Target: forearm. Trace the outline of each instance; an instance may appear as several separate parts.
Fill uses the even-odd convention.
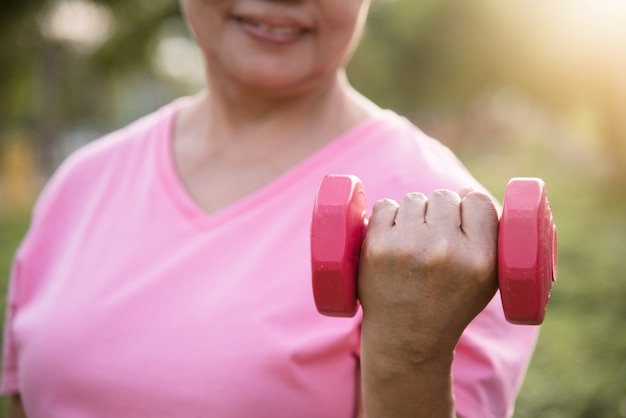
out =
[[[373,350],[363,345],[361,354],[362,390],[364,416],[368,418],[405,417],[444,417],[449,418],[455,416],[451,371],[452,356],[448,359],[436,359],[416,362],[410,359],[399,359],[377,353]]]
[[[473,192],[462,196],[450,191],[438,190],[428,198],[419,193],[407,194],[400,204],[389,200],[378,201],[373,208],[361,252],[358,291],[363,313],[361,342],[362,393],[365,412],[368,418],[403,417],[455,417],[455,409],[452,376],[452,363],[457,343],[468,324],[481,312],[493,297],[497,288],[496,271],[498,215],[490,196]]]
[[[25,413],[22,404],[20,395],[13,395],[10,402],[9,406],[8,417],[11,418],[27,418]]]

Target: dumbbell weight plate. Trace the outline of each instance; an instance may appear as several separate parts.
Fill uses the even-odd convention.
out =
[[[557,267],[557,236],[545,185],[542,180],[533,178],[515,178],[510,181],[505,194],[502,215],[499,227],[498,254],[498,278],[505,316],[509,322],[520,324],[539,324],[543,322],[552,284],[556,277]],[[366,203],[362,185],[357,177],[329,175],[323,179],[315,201],[311,227],[311,252],[313,291],[318,312],[330,316],[353,316],[357,309],[357,278],[360,250],[366,227]]]
[[[499,226],[498,253],[498,280],[505,316],[510,323],[536,325],[543,322],[553,282],[556,278],[557,266],[557,236],[545,184],[540,178],[514,178],[509,183],[506,190],[503,205],[503,210]]]
[[[366,202],[362,184],[356,176],[326,175],[322,181],[315,200],[311,226],[311,253],[313,292],[316,305],[319,312],[328,316],[351,317],[356,313],[358,307],[357,300],[357,279],[360,251],[366,228]]]

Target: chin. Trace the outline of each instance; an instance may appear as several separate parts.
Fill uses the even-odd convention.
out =
[[[287,75],[282,74],[278,71],[272,71],[262,72],[256,71],[252,75],[239,79],[239,83],[252,91],[263,92],[270,96],[282,97],[302,93],[312,89],[317,83],[317,78],[309,76],[296,76],[292,74]]]

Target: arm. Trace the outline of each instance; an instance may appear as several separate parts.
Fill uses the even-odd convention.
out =
[[[27,418],[23,408],[20,395],[12,395],[9,407],[9,413],[8,418]]]
[[[374,207],[363,248],[359,274],[359,296],[363,309],[361,353],[363,407],[367,418],[428,416],[433,417],[453,417],[455,413],[451,369],[456,344],[467,325],[491,300],[497,288],[496,272],[498,218],[496,209],[489,196],[478,193],[470,193],[462,199],[457,193],[440,191],[433,194],[430,199],[420,194],[407,195],[400,205],[390,201],[380,201]]]
[[[411,391],[405,395],[406,400],[410,400],[415,398],[415,393],[418,393],[420,390],[419,385],[432,380],[430,379],[438,379],[442,377],[442,374],[438,374],[434,376],[422,376],[423,380],[416,382],[416,384],[412,385],[410,383],[406,386],[411,388]],[[356,418],[367,418],[367,415],[365,413],[365,408],[363,402],[363,393],[359,387],[356,412]],[[439,400],[439,397],[434,397],[434,401],[430,404],[439,407],[441,403]],[[442,395],[445,396],[449,393],[445,388],[442,393]],[[373,392],[378,389],[373,388]],[[380,397],[384,396],[381,392]],[[402,399],[400,403],[405,402]],[[392,403],[391,398],[389,403]]]

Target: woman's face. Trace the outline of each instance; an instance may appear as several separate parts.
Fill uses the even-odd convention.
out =
[[[350,55],[360,36],[369,5],[369,0],[180,0],[184,15],[205,57],[209,83],[234,82],[238,85],[264,89],[279,93],[297,92],[308,86],[315,86],[334,76]]]

